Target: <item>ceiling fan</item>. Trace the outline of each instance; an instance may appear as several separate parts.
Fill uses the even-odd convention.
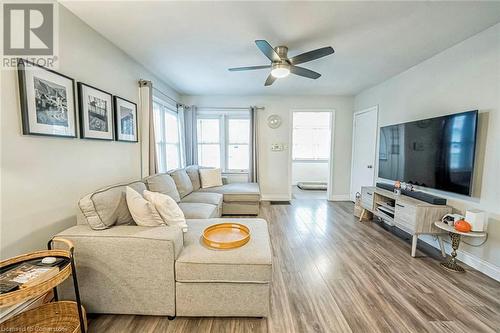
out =
[[[244,67],[230,68],[227,70],[232,71],[242,71],[264,69],[270,68],[271,72],[267,78],[264,86],[269,86],[273,84],[276,79],[283,78],[289,75],[290,73],[308,78],[315,79],[319,78],[321,74],[305,68],[296,66],[296,65],[314,60],[334,53],[334,49],[331,47],[325,47],[300,54],[291,58],[287,57],[288,47],[284,46],[278,46],[274,48],[265,40],[256,40],[255,42],[257,46],[266,57],[271,61],[271,65],[265,65]]]

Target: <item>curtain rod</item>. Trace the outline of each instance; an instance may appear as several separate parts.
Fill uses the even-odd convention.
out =
[[[153,86],[153,90],[160,93],[161,94],[166,97],[170,100],[174,102],[177,105],[183,105],[183,104],[179,102],[162,91],[158,89]]]
[[[199,106],[198,109],[202,109],[211,110],[209,109],[218,110],[247,110],[251,108],[252,107],[209,107]],[[263,110],[266,108],[264,107],[251,106],[253,107],[257,110]]]
[[[152,81],[148,80],[140,79],[139,81],[139,85],[140,87],[147,86],[158,92],[164,96],[168,99],[172,101],[177,105],[175,106],[182,106],[184,105],[168,95],[168,94],[155,87],[152,83]]]

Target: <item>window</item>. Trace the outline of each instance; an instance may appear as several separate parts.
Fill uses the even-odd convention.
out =
[[[198,163],[203,166],[220,168],[221,164],[220,133],[220,120],[216,118],[214,119],[197,119],[197,130],[198,152]]]
[[[226,166],[228,170],[248,170],[249,162],[250,119],[227,119],[227,149],[226,147],[227,155],[227,164]]]
[[[306,160],[327,161],[330,155],[330,112],[293,112],[293,148],[292,152],[293,160]]]
[[[248,172],[250,151],[250,120],[248,112],[233,111],[205,112],[201,111],[198,115],[197,126],[198,152],[198,163],[203,166],[221,168],[223,172],[229,173]]]
[[[165,172],[169,170],[181,167],[181,153],[178,116],[175,108],[159,99],[155,98],[153,102],[154,119],[156,142],[156,150],[159,172]]]

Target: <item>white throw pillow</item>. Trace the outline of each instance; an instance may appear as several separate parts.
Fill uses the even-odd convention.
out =
[[[157,211],[153,204],[144,199],[139,193],[130,187],[127,186],[126,191],[126,199],[128,207],[133,219],[137,225],[142,226],[157,226],[165,224],[161,217]]]
[[[221,169],[219,168],[200,168],[199,170],[201,182],[201,186],[202,188],[206,188],[218,186],[222,186],[223,185],[222,180]]]
[[[144,197],[147,201],[153,205],[161,217],[165,224],[170,225],[168,226],[176,225],[182,228],[183,232],[187,232],[187,226],[184,214],[174,199],[169,196],[162,193],[145,190],[144,193]]]

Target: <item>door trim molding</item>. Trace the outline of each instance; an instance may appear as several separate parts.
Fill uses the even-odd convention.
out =
[[[375,171],[377,167],[376,159],[378,150],[378,128],[379,118],[378,114],[379,106],[375,104],[374,106],[353,112],[352,134],[351,161],[350,184],[349,199],[351,200],[356,196],[353,192],[353,170],[354,164],[355,138],[356,130],[355,132],[356,116],[361,114],[375,111],[377,120],[375,138],[375,154],[373,157],[373,165],[374,181],[375,179]]]

